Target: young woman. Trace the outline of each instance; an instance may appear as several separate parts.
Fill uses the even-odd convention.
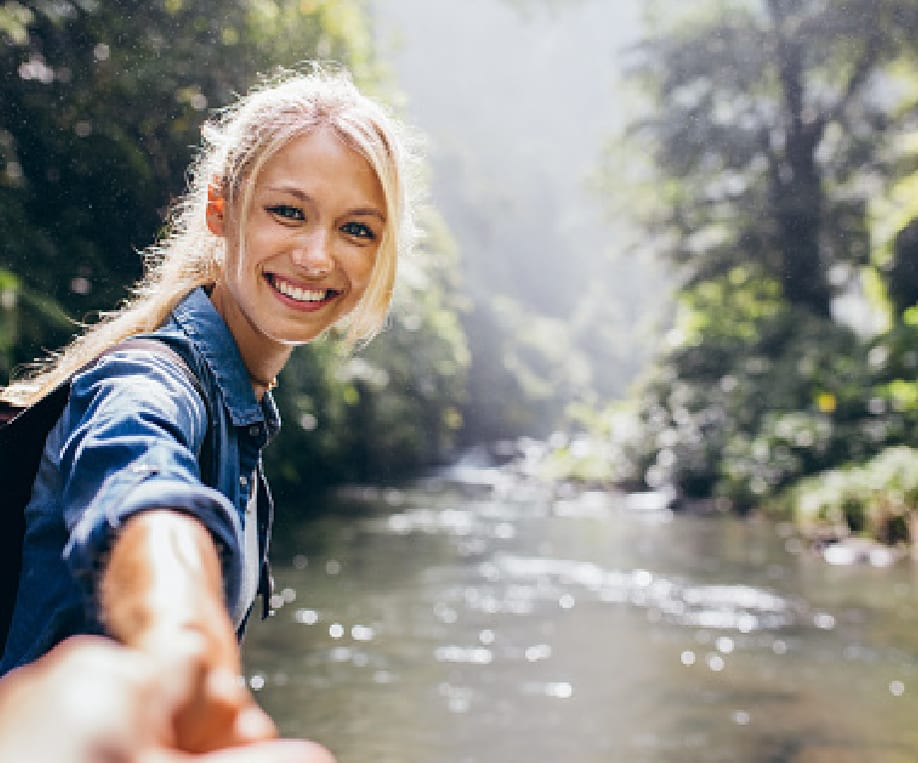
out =
[[[238,641],[257,594],[270,595],[266,558],[273,512],[261,468],[260,452],[280,425],[270,390],[293,349],[342,324],[350,343],[368,340],[380,326],[389,305],[399,253],[411,245],[413,227],[406,180],[407,155],[402,128],[377,104],[360,93],[344,73],[316,70],[308,74],[286,74],[258,88],[205,126],[203,148],[189,175],[189,192],[175,205],[166,237],[147,252],[147,272],[128,303],[85,332],[34,376],[6,387],[1,396],[16,403],[33,402],[72,376],[69,404],[49,435],[28,509],[21,582],[0,674],[36,659],[72,633],[103,633],[155,656],[189,633],[202,640],[200,678],[185,708],[175,718],[181,748],[199,752],[270,736],[274,728],[240,685]],[[135,345],[115,346],[134,335],[146,335],[170,347],[181,359]]]

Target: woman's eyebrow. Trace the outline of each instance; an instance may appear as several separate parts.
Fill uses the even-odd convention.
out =
[[[277,192],[289,194],[305,201],[312,201],[311,197],[306,193],[300,189],[294,186],[276,186],[272,187],[268,187],[267,190],[273,192]]]
[[[384,223],[386,220],[386,216],[378,209],[371,207],[365,208],[357,208],[349,210],[348,214],[359,216],[374,216],[378,218]]]

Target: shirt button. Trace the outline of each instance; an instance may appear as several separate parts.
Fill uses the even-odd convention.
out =
[[[247,486],[248,482],[248,478],[244,475],[240,475],[239,482],[242,487],[243,487]]]
[[[259,424],[254,424],[249,426],[249,432],[250,436],[255,437],[259,436],[261,432],[261,428]]]

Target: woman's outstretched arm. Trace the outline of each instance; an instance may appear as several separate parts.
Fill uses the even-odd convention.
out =
[[[276,733],[272,720],[255,704],[240,675],[241,663],[235,632],[225,607],[220,562],[211,536],[201,523],[189,515],[169,510],[145,511],[131,517],[117,535],[101,581],[102,618],[110,634],[125,644],[141,650],[168,666],[177,644],[196,640],[195,665],[185,699],[177,706],[174,721],[177,748],[192,752],[204,752],[274,737]]]

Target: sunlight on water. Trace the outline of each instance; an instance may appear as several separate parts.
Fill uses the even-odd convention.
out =
[[[799,760],[786,751],[812,749],[812,760],[910,760],[918,758],[918,733],[913,728],[918,640],[918,598],[910,566],[878,570],[834,567],[790,545],[786,529],[759,523],[676,515],[651,495],[633,499],[600,492],[554,495],[515,474],[469,466],[461,484],[436,479],[407,489],[354,488],[343,492],[324,519],[282,526],[275,541],[276,615],[265,623],[254,623],[246,645],[247,682],[286,733],[313,736],[333,748],[342,763],[371,760],[398,763],[478,763],[555,760],[641,763]]]

